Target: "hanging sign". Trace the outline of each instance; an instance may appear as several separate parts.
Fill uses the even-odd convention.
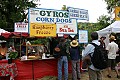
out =
[[[79,43],[88,43],[88,31],[86,30],[79,30]]]
[[[35,23],[33,24],[39,23],[43,23],[56,24],[57,26],[57,33],[60,33],[65,34],[63,33],[68,34],[77,34],[77,23],[76,19],[70,19],[69,17],[69,13],[67,11],[57,10],[49,9],[35,8],[30,8],[29,11],[29,18],[28,16],[29,26],[31,26],[31,23]]]
[[[67,11],[57,10],[49,9],[35,8],[30,8],[29,11],[29,22],[33,22],[46,23],[71,23],[71,19],[69,19],[69,13]]]
[[[72,23],[67,23],[61,24],[57,24],[57,33],[70,34],[77,34],[77,23],[76,19],[72,19]]]
[[[120,7],[116,7],[115,10],[115,19],[116,21],[120,20]]]
[[[14,32],[27,32],[28,34],[28,23],[20,22],[16,22],[14,25]]]
[[[68,6],[69,18],[70,18],[82,20],[86,20],[89,21],[89,17],[88,10],[75,8],[69,7]]]
[[[30,23],[30,36],[36,36],[40,37],[38,36],[45,37],[56,37],[56,24],[47,24],[43,23],[45,24],[39,23]]]

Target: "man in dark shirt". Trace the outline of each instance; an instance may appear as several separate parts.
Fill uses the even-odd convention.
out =
[[[58,45],[56,46],[60,48],[60,53],[59,51],[60,55],[60,58],[58,60],[58,80],[62,80],[62,65],[64,65],[64,80],[68,80],[68,62],[66,48],[66,43],[65,45],[66,40],[63,38],[61,38]]]

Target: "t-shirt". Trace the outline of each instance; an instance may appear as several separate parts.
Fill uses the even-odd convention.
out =
[[[70,47],[69,49],[71,60],[79,60],[80,58],[80,49],[77,45],[77,47]]]
[[[66,48],[66,44],[65,43],[61,43],[56,46],[60,48],[60,55],[63,56],[67,56]]]
[[[110,51],[108,53],[108,59],[116,59],[116,53],[118,50],[118,46],[115,42],[111,42],[111,44],[110,42],[106,48],[106,50]]]

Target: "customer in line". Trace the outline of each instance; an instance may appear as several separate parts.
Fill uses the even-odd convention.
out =
[[[59,49],[60,47],[60,53],[59,51],[60,57],[58,59],[58,80],[62,80],[62,67],[64,64],[64,80],[68,80],[68,62],[66,48],[66,39],[65,38],[61,38],[58,45],[57,46]]]
[[[115,39],[116,41],[115,36],[111,35],[110,38],[110,42],[106,48],[107,51],[108,49],[108,73],[107,77],[110,78],[111,78],[111,74],[112,76],[111,72],[111,68],[115,68],[116,74],[117,74],[117,78],[120,78],[120,76],[118,70],[115,66],[116,66],[116,52],[117,52],[119,48],[118,49],[118,44],[115,43]]]
[[[71,59],[72,67],[72,80],[80,80],[80,48],[79,48],[77,40],[72,40],[72,42],[70,42],[70,46],[69,51]]]
[[[92,63],[88,66],[88,68],[89,80],[102,80],[102,77],[101,70],[98,69],[94,67]],[[89,58],[86,56],[93,56],[95,47],[91,44],[88,44],[83,51],[82,56],[84,60]],[[100,42],[98,40],[98,33],[97,32],[93,32],[91,33],[92,43],[96,43],[94,44],[100,45]],[[98,62],[98,64],[99,64],[99,63]]]
[[[106,47],[104,40],[107,38],[103,36],[102,36],[99,41],[101,46],[105,49]]]

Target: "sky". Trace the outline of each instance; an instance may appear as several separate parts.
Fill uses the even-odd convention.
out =
[[[107,7],[106,2],[105,4],[104,0],[33,0],[37,2],[35,3],[40,3],[41,5],[37,7],[41,8],[54,9],[61,10],[64,4],[65,5],[68,7],[72,7],[75,8],[84,9],[88,10],[89,16],[89,21],[86,22],[93,22],[93,23],[97,22],[97,20],[100,16],[104,14],[104,15],[108,15],[106,7]],[[83,22],[85,21],[80,21]]]

